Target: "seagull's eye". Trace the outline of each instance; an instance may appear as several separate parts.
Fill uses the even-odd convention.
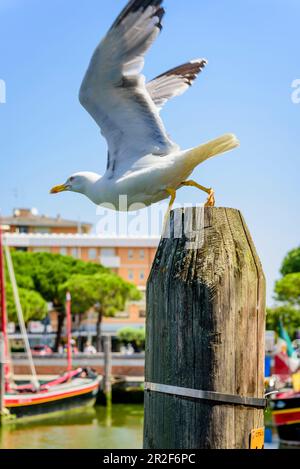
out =
[[[69,181],[72,182],[73,182],[75,178],[74,177],[70,177]]]

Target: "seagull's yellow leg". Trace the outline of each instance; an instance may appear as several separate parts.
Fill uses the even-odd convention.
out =
[[[167,188],[166,191],[170,196],[171,197],[167,212],[166,213],[164,220],[164,225],[165,227],[168,220],[172,209],[175,201],[176,199],[176,190],[174,189]]]
[[[187,186],[194,187],[208,194],[209,197],[208,198],[206,202],[205,207],[214,207],[215,205],[215,194],[213,189],[211,187],[210,189],[203,186],[199,184],[192,180],[190,180],[182,183],[181,186]]]
[[[169,189],[165,190],[167,191],[171,198],[170,201],[168,209],[169,214],[170,213],[173,207],[174,203],[176,199],[176,190],[174,189]]]

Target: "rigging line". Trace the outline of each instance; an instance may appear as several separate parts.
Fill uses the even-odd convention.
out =
[[[38,390],[40,386],[37,376],[35,367],[29,342],[25,323],[21,304],[17,285],[11,254],[9,248],[5,242],[4,247],[9,275],[12,286],[14,299],[20,328],[26,351],[32,376],[32,383],[36,390]]]

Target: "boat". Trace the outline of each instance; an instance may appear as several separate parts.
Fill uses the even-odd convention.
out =
[[[273,378],[273,382],[277,391],[271,393],[272,397],[270,401],[270,405],[272,412],[273,421],[277,431],[281,445],[296,446],[300,447],[300,371],[293,373],[286,358],[284,362],[283,357],[279,356],[280,357],[275,357],[280,365],[275,368],[276,373]],[[285,367],[281,364],[286,363]]]
[[[38,380],[30,347],[18,292],[11,255],[8,247],[4,245],[2,227],[0,222],[0,294],[1,298],[0,307],[1,318],[0,325],[1,344],[0,353],[0,415],[7,415],[8,419],[48,416],[55,413],[81,407],[95,404],[98,395],[101,378],[92,369],[84,368],[72,369],[71,321],[71,295],[67,292],[66,301],[67,331],[67,368],[65,373],[57,379],[42,384]],[[18,385],[13,381],[10,369],[11,360],[9,350],[7,326],[6,292],[5,287],[5,270],[4,265],[6,259],[9,276],[12,286],[17,313],[32,375],[32,381],[24,385]]]
[[[277,429],[278,435],[281,443],[288,446],[300,446],[300,392],[296,392],[292,389],[290,390],[284,390],[271,399],[270,405],[271,405],[274,423]]]
[[[279,439],[282,446],[296,446],[300,447],[300,360],[298,354],[294,348],[288,333],[283,324],[283,319],[279,320],[279,335],[275,349],[274,345],[273,365],[270,369],[270,377],[268,380],[268,394],[270,397],[270,406],[272,413],[273,423],[276,428]]]
[[[20,418],[44,415],[54,412],[69,410],[83,406],[91,406],[95,404],[99,389],[99,377],[88,369],[80,369],[68,372],[57,380],[42,385],[38,391],[35,390],[29,386],[20,386],[5,394],[4,401],[4,405],[11,415]]]

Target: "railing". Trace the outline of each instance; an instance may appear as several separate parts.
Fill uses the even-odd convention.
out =
[[[143,248],[150,247],[156,248],[159,243],[159,238],[154,236],[126,237],[111,236],[111,237],[93,235],[89,234],[53,234],[31,233],[27,234],[9,233],[4,235],[8,246],[17,247],[49,247],[53,246],[62,247],[101,247],[105,248],[116,247],[139,247]]]

